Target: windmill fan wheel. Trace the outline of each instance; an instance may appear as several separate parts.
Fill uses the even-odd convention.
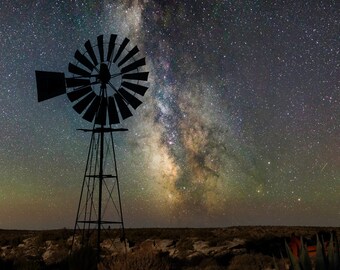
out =
[[[70,78],[66,78],[66,92],[69,99],[72,103],[74,109],[77,113],[81,114],[84,119],[99,125],[113,124],[117,124],[128,117],[132,116],[131,108],[135,109],[143,103],[139,98],[144,95],[148,88],[144,83],[147,82],[149,73],[142,70],[146,64],[145,57],[141,58],[138,57],[139,50],[136,45],[131,49],[127,49],[130,41],[127,37],[121,43],[117,43],[117,35],[111,33],[109,42],[104,42],[103,35],[97,36],[97,45],[92,45],[89,39],[84,45],[85,49],[85,53],[81,53],[78,49],[74,56],[76,63],[69,63],[68,70],[74,76]]]

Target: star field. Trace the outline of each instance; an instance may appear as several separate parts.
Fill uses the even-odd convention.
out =
[[[34,70],[67,72],[68,63],[74,60],[74,53],[89,39],[94,41],[101,33],[106,39],[114,32],[122,39],[127,37],[138,46],[147,59],[147,67],[150,72],[149,87],[142,104],[120,127],[128,128],[129,132],[116,135],[115,139],[122,194],[124,218],[127,227],[203,227],[241,225],[305,225],[340,226],[340,161],[339,12],[334,1],[303,2],[272,1],[268,3],[251,1],[155,1],[48,1],[5,1],[0,4],[0,169],[0,228],[37,229],[73,227],[90,137],[75,129],[92,127],[73,110],[65,95],[41,103],[37,102]]]

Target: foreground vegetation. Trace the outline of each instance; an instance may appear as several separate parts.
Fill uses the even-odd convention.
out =
[[[18,231],[0,230],[0,269],[33,269],[99,269],[107,269],[111,270],[120,269],[160,269],[164,270],[171,269],[181,269],[185,270],[204,269],[216,270],[221,269],[235,270],[240,269],[284,269],[285,265],[291,264],[291,268],[305,270],[314,268],[303,268],[301,262],[296,262],[285,245],[289,240],[292,233],[304,238],[306,243],[316,243],[316,233],[323,234],[323,241],[327,242],[331,238],[329,232],[333,231],[339,235],[340,228],[300,227],[231,227],[227,228],[195,229],[190,228],[176,229],[126,229],[126,236],[129,242],[130,250],[127,254],[122,253],[103,259],[101,263],[97,265],[96,252],[91,248],[83,248],[68,256],[69,240],[72,235],[72,231],[67,229],[46,231]],[[217,250],[227,242],[234,242],[236,238],[245,240],[231,252],[222,252],[209,255],[194,251],[195,241],[207,243],[209,249]],[[11,257],[3,257],[4,251],[19,246],[29,238],[33,238],[37,256],[15,254]],[[56,262],[47,264],[42,258],[41,247],[46,246],[46,242],[52,242],[60,248],[64,250]],[[176,247],[176,255],[171,254],[167,251],[154,250],[151,246],[142,245],[148,240],[161,239],[171,239]]]

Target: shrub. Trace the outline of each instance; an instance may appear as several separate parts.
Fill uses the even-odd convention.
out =
[[[92,248],[88,246],[81,248],[70,255],[68,261],[70,270],[96,270],[97,268],[97,252]]]
[[[109,270],[122,270],[120,269],[129,270],[160,270],[158,269],[164,270],[168,270],[175,269],[171,267],[171,262],[168,253],[156,252],[140,250],[134,253],[131,253],[117,257],[109,266]]]
[[[20,261],[15,261],[13,265],[13,269],[20,270],[38,270],[42,269],[42,264],[39,262],[35,261],[23,260],[18,260]]]
[[[228,268],[226,269],[231,270],[238,270],[242,269],[253,270],[260,270],[265,269],[268,265],[272,267],[272,257],[261,254],[241,254],[243,255],[238,255],[232,258]]]

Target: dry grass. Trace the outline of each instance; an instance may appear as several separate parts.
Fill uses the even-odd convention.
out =
[[[137,270],[135,269],[144,270],[169,270],[174,269],[170,260],[168,254],[164,253],[149,251],[142,251],[140,250],[136,252],[129,254],[125,256],[119,256],[114,259],[112,263],[108,264],[106,268],[101,265],[97,268],[100,270],[108,269],[111,270]]]
[[[262,270],[267,268],[274,269],[273,260],[271,257],[261,254],[243,254],[233,257],[227,269],[230,270],[239,270],[243,269],[252,270]]]

